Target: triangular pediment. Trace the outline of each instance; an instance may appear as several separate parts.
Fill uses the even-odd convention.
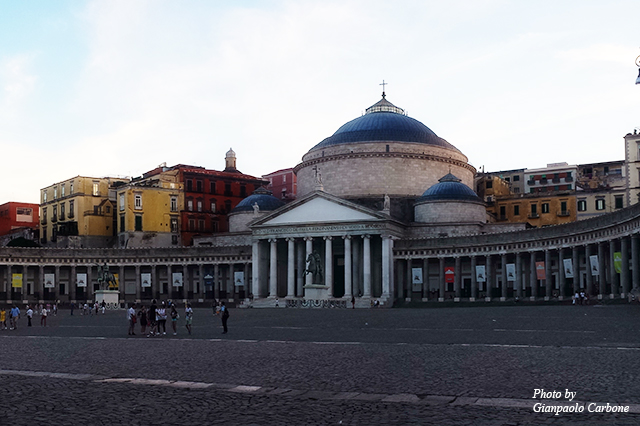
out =
[[[383,219],[374,212],[368,212],[368,209],[355,205],[347,201],[320,196],[316,196],[291,206],[283,207],[284,211],[275,214],[267,218],[259,223],[260,226],[289,225],[316,223],[323,223],[377,221]]]

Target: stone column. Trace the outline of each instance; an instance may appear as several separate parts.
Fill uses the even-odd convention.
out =
[[[159,291],[159,283],[157,269],[157,265],[152,265],[151,268],[151,295],[152,299],[156,299],[157,298],[157,294]],[[90,277],[88,277],[88,282],[90,282]]]
[[[71,266],[71,268],[69,280],[69,297],[70,301],[73,300],[77,300],[77,268],[75,264]],[[26,282],[26,272],[23,280],[25,284]]]
[[[446,286],[445,279],[445,258],[441,257],[437,260],[439,260],[439,301],[444,301],[445,299],[445,290],[446,292],[445,284]]]
[[[344,241],[345,252],[344,257],[344,270],[345,292],[345,298],[349,298],[353,295],[352,280],[352,269],[351,236],[347,235],[343,237]]]
[[[287,297],[291,298],[295,297],[295,284],[296,286],[295,278],[295,238],[286,238],[287,244],[288,253],[287,266]]]
[[[260,261],[259,250],[259,240],[252,240],[252,271],[251,292],[255,298],[260,298],[259,281],[259,265]],[[214,287],[215,285],[215,275],[214,277]]]
[[[564,295],[566,281],[566,278],[564,268],[564,248],[559,248],[557,253],[558,257],[558,294],[561,300]]]
[[[135,275],[136,295],[136,301],[140,302],[141,298],[141,274],[140,265],[135,265]]]
[[[459,300],[461,296],[461,260],[460,256],[456,256],[454,259],[454,287],[455,297],[458,301]]]
[[[387,297],[387,298],[391,296],[392,269],[393,255],[392,257],[391,247],[393,242],[390,236],[382,236],[382,297]],[[411,286],[412,279],[409,279],[409,286]]]
[[[248,287],[250,272],[250,267],[248,262],[243,263],[244,285],[243,287],[245,292],[245,298],[248,298],[248,295],[249,291],[248,292],[249,285]]]
[[[236,293],[235,288],[234,275],[235,269],[235,265],[234,263],[230,263],[229,265],[228,263],[228,269],[229,273],[228,274],[226,286],[227,286],[227,299],[235,299]]]
[[[362,296],[363,291],[362,284],[362,267],[361,244],[361,239],[355,237],[352,241],[352,288],[353,294],[357,295]]]
[[[311,254],[312,254],[313,250],[313,237],[305,237],[304,240],[306,244],[306,252],[305,259],[308,259]],[[305,285],[312,285],[313,283],[313,275],[311,274],[305,274]]]
[[[60,284],[60,266],[56,264],[55,269],[55,273],[54,286],[55,284],[54,291],[54,301],[58,301],[57,300],[60,296],[59,286]]]
[[[371,260],[370,239],[370,235],[363,235],[363,273],[364,297],[372,297],[371,286]]]
[[[199,282],[197,298],[195,294],[194,295],[194,299],[204,299],[205,278],[205,271],[204,264],[200,263],[198,268],[199,272]],[[248,290],[250,287],[248,281],[247,283],[248,276],[248,274],[245,278],[245,282]],[[247,296],[248,298],[248,293]]]
[[[517,251],[516,256],[516,276],[515,278],[516,294],[515,294],[518,299],[522,299],[523,295],[522,274],[523,276],[522,257],[522,253]]]
[[[477,262],[477,258],[474,254],[471,257],[471,299],[474,301],[478,296],[478,286],[476,270]]]
[[[629,241],[628,237],[623,237],[620,239],[622,263],[621,264],[621,276],[620,274],[621,282],[621,291],[624,295],[623,296],[628,294],[630,290],[629,283]]]
[[[633,234],[631,238],[631,258],[632,280],[632,289],[640,288],[640,262],[639,258],[640,254],[640,244],[639,246],[640,239],[638,234]]]
[[[611,285],[611,298],[614,298],[615,295],[619,294],[619,291],[617,283],[617,274],[615,270],[614,262],[615,250],[615,240],[609,240],[609,274]]]
[[[429,260],[430,259],[427,258],[423,259],[423,277],[422,292],[422,296],[423,300],[428,300],[429,294]]]
[[[552,293],[552,285],[551,262],[551,251],[547,249],[544,253],[545,255],[545,300],[550,300]]]
[[[592,275],[590,259],[591,253],[591,245],[587,244],[585,246],[585,255],[586,287],[586,293],[589,297],[593,295],[593,275]]]
[[[325,284],[328,288],[328,297],[331,298],[333,297],[333,263],[332,240],[332,236],[324,236],[325,244]]]
[[[269,279],[269,298],[277,298],[277,239],[269,239],[270,247],[270,256]]]
[[[491,295],[493,284],[493,273],[492,269],[491,255],[486,255],[485,257],[486,265],[485,269],[486,277],[486,287],[485,292],[486,290],[486,295],[485,300],[489,301],[491,299]]]
[[[502,277],[501,296],[501,300],[504,301],[506,300],[508,292],[508,284],[507,269],[506,265],[507,263],[507,255],[502,253],[501,258],[501,273]]]
[[[220,289],[221,285],[220,270],[220,265],[216,263],[214,266],[214,276],[213,281],[214,293],[214,297],[216,301],[220,301]],[[262,289],[259,290],[262,291]],[[262,295],[259,296],[262,297]]]
[[[411,296],[412,266],[412,258],[405,258],[405,271],[404,278],[402,282],[398,288],[398,298],[403,299],[410,300]]]
[[[44,295],[44,267],[43,265],[39,265],[39,285],[38,283],[39,298],[38,303],[43,303]],[[10,291],[11,288],[9,283],[9,287],[6,288],[7,294],[7,299],[11,298]],[[11,266],[7,265],[8,276],[12,275],[11,274]]]
[[[166,297],[170,297],[172,296],[173,288],[173,276],[172,278],[173,270],[173,265],[169,264],[168,264],[166,268],[167,272],[167,278],[168,288],[167,290],[169,294],[164,296]]]
[[[304,279],[305,261],[305,247],[303,241],[298,241],[296,244],[297,255],[296,258],[297,263],[296,288],[297,286],[296,294],[299,298],[304,296],[304,291],[303,287],[305,278]]]
[[[388,261],[389,271],[388,275],[389,279],[389,285],[388,294],[390,303],[393,303],[393,296],[395,293],[395,264],[393,255],[394,245],[394,237],[389,236],[388,241],[389,263]],[[384,282],[383,284],[383,293],[384,291]]]
[[[606,284],[605,247],[603,242],[598,243],[598,254],[599,274],[598,278],[599,292],[599,298],[603,298],[606,293]]]
[[[536,251],[531,251],[530,254],[530,279],[531,297],[534,301],[537,296],[538,284],[536,266]]]
[[[573,293],[579,292],[580,286],[580,279],[579,256],[579,251],[578,246],[572,246],[572,261],[573,277],[574,275],[573,282]]]

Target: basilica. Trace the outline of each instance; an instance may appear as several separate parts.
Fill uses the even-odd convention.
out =
[[[489,221],[484,201],[472,190],[476,171],[458,148],[387,100],[384,92],[381,100],[366,109],[366,113],[337,128],[335,133],[311,147],[294,169],[298,184],[297,199],[286,204],[261,187],[245,198],[228,213],[228,232],[193,238],[193,247],[95,249],[91,248],[0,248],[0,282],[7,301],[17,297],[12,284],[17,273],[30,287],[20,299],[72,301],[93,300],[100,265],[107,265],[117,278],[121,303],[163,298],[204,303],[222,299],[240,306],[265,307],[363,307],[378,306],[389,307],[408,302],[458,302],[563,300],[581,291],[596,299],[624,299],[640,287],[640,203],[611,213],[569,224],[532,229],[525,224]]]

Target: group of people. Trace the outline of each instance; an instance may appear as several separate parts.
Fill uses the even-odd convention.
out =
[[[21,317],[21,312],[18,306],[14,304],[8,312],[4,306],[0,311],[0,330],[16,330],[18,327],[18,321]],[[35,306],[35,312],[30,305],[26,305],[27,326],[31,328],[34,314],[40,314],[40,322],[41,326],[47,326],[47,317],[52,312],[57,315],[57,305],[54,304],[52,309],[50,304],[45,305],[40,304]],[[9,326],[7,326],[7,318],[9,321]]]
[[[584,305],[588,304],[588,297],[584,291],[579,291],[581,292],[576,292],[572,298],[572,304],[574,305],[581,304],[579,305]]]
[[[95,303],[91,304],[85,302],[84,304],[80,303],[77,306],[80,311],[81,315],[87,315],[91,316],[95,313],[96,316],[100,311],[105,314],[106,307],[106,303],[104,300],[100,303],[96,300]],[[76,305],[73,301],[70,306],[71,315],[74,315],[74,310],[76,309]]]
[[[129,335],[135,335],[135,327],[138,322],[140,323],[140,332],[143,336],[147,331],[147,326],[149,329],[147,337],[166,335],[166,322],[170,316],[173,334],[177,336],[177,322],[180,317],[175,303],[161,301],[159,306],[154,298],[148,309],[142,304],[137,312],[134,304],[131,304],[127,312],[127,318],[129,322]],[[185,327],[190,335],[192,332],[193,310],[190,303],[185,304]]]

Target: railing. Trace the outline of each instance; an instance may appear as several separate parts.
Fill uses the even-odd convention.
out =
[[[568,210],[560,210],[562,211],[558,211],[557,216],[563,217],[570,216],[570,211]]]
[[[45,225],[47,224],[47,220],[48,219],[44,218],[41,220],[41,224]]]
[[[569,176],[570,177],[565,177],[565,182],[573,182],[573,177]]]
[[[533,219],[538,218],[540,217],[538,213],[530,213],[528,216],[528,218]]]
[[[51,221],[55,223],[56,221],[57,223],[58,218],[57,220],[57,216],[54,215],[51,220]]]
[[[537,181],[533,180],[529,180],[528,182],[527,180],[527,185],[531,186],[535,185],[535,182]]]

